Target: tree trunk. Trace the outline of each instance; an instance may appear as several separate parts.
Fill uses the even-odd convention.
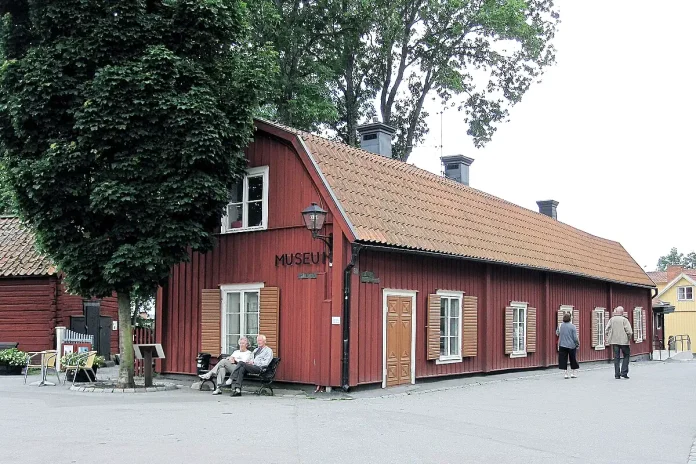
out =
[[[130,296],[129,292],[120,292],[118,295],[119,336],[119,341],[120,359],[118,381],[118,388],[134,388],[134,364],[133,341],[131,317]]]

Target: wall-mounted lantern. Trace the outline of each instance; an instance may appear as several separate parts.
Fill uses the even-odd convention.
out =
[[[332,263],[332,235],[324,236],[326,235],[319,235],[319,232],[323,227],[328,213],[315,203],[313,203],[308,207],[302,211],[302,215],[304,223],[307,228],[312,234],[313,239],[319,239],[323,241],[328,248],[328,252],[329,262]]]

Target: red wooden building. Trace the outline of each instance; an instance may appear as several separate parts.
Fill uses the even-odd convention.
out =
[[[81,316],[83,312],[83,298],[68,294],[63,287],[60,277],[48,259],[37,252],[32,234],[22,227],[17,217],[0,217],[0,342],[18,342],[20,351],[38,351],[55,348],[55,326],[70,327],[70,316]],[[104,298],[100,304],[100,313],[118,320],[116,298]],[[118,331],[111,331],[111,345],[113,353],[118,351]]]
[[[539,202],[548,215],[525,209],[458,182],[389,158],[391,130],[378,122],[361,128],[362,144],[380,155],[258,120],[255,138],[246,151],[250,169],[233,192],[215,249],[207,254],[192,253],[190,262],[176,266],[157,298],[156,334],[167,356],[160,368],[169,373],[195,373],[197,352],[230,352],[240,334],[267,334],[269,344],[282,359],[278,373],[279,380],[347,388],[363,384],[397,385],[428,377],[549,366],[557,362],[555,329],[562,310],[571,312],[580,337],[579,361],[606,360],[611,356],[601,336],[608,311],[622,304],[637,329],[632,355],[644,355],[650,352],[651,281],[619,243],[593,236],[555,220],[556,202]],[[322,234],[331,247],[312,237],[300,213],[313,202],[328,212]],[[446,172],[459,172],[458,179],[468,182],[468,158],[457,157],[446,160]]]

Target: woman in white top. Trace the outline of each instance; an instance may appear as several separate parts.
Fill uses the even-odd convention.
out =
[[[231,374],[239,367],[238,362],[250,362],[253,357],[253,353],[248,350],[248,339],[243,336],[239,340],[239,349],[233,352],[231,356],[218,362],[213,369],[206,373],[199,376],[202,379],[207,380],[211,379],[213,375],[217,375],[217,381],[215,390],[213,391],[213,395],[217,395],[221,394],[221,386],[227,372]]]

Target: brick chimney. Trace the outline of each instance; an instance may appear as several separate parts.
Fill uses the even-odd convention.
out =
[[[679,265],[669,265],[666,270],[667,274],[667,278],[668,282],[670,282],[683,272],[683,266]]]
[[[542,201],[536,201],[539,208],[539,213],[546,215],[556,220],[557,220],[557,207],[560,202],[553,200],[546,200]]]
[[[392,158],[392,138],[396,131],[395,129],[378,121],[375,117],[373,122],[356,127],[360,137],[360,145],[362,149],[388,158]]]
[[[456,155],[452,156],[444,156],[440,158],[443,165],[445,177],[456,181],[468,186],[469,184],[469,175],[470,167],[474,160],[473,158],[466,157],[462,155]]]

